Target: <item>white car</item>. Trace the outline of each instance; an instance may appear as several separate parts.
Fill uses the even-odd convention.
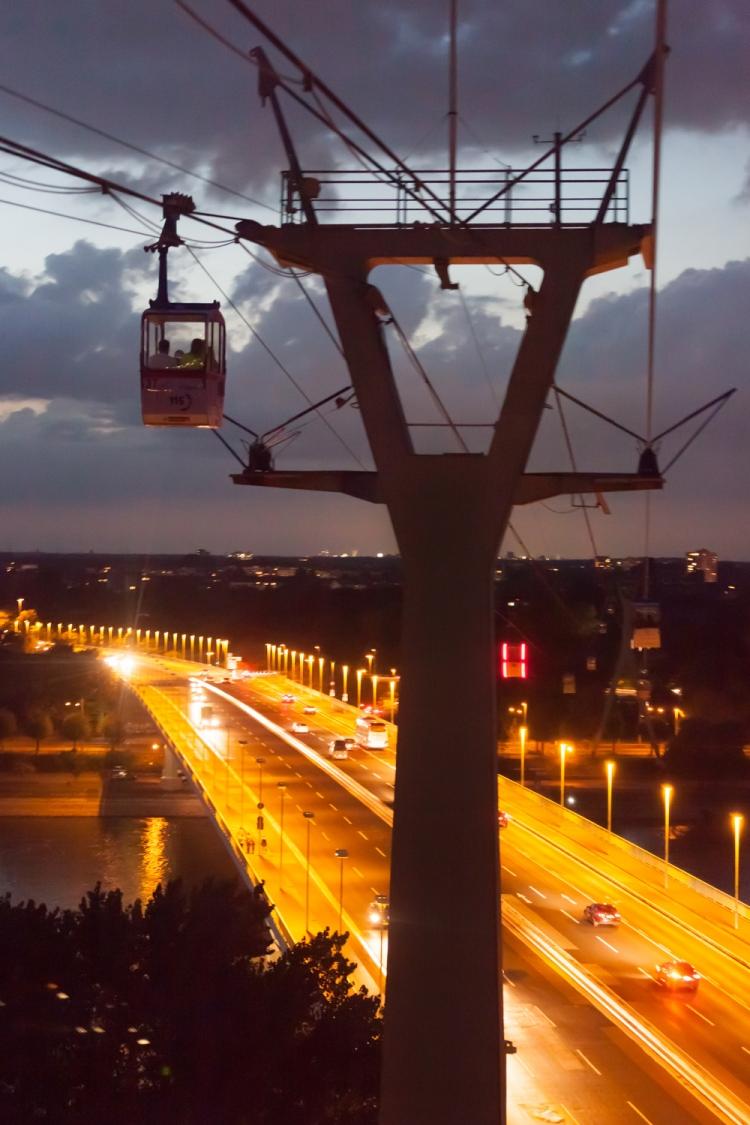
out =
[[[294,733],[303,734],[309,734],[309,728],[307,724],[301,721],[294,721],[291,728]]]
[[[349,755],[348,747],[345,739],[335,739],[329,743],[328,752],[328,757],[335,760],[347,760]]]

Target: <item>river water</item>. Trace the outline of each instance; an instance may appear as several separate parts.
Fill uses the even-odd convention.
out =
[[[126,902],[149,897],[158,883],[180,877],[188,884],[195,884],[207,877],[234,879],[236,871],[215,829],[207,818],[187,818],[7,817],[0,819],[0,893],[10,892],[13,900],[30,899],[53,906],[75,907],[86,891],[100,881],[106,889],[120,888]]]

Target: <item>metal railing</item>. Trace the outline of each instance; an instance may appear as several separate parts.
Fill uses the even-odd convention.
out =
[[[463,222],[486,203],[479,222],[493,226],[586,226],[595,219],[613,170],[604,168],[537,169],[533,171],[497,168],[461,170],[456,177],[456,221]],[[413,179],[396,170],[388,176],[363,169],[304,170],[300,184],[321,223],[344,222],[348,224],[370,226],[407,226],[417,222],[430,222],[450,220],[448,205],[450,178],[447,170],[435,169],[415,170]],[[281,175],[280,215],[282,224],[304,222],[300,191],[290,170]],[[620,171],[606,216],[606,221],[629,223],[629,170]],[[425,188],[429,189],[446,204],[441,208]]]

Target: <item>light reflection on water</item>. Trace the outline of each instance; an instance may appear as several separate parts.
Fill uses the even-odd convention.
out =
[[[85,892],[100,881],[106,889],[120,887],[126,902],[148,897],[159,881],[180,877],[190,884],[202,881],[205,877],[234,878],[235,872],[215,829],[207,819],[199,818],[20,818],[0,818],[0,893],[10,892],[13,900],[29,899],[63,907],[75,907]]]
[[[168,821],[162,817],[151,817],[144,822],[142,833],[142,855],[140,897],[145,901],[149,898],[158,884],[165,882],[168,877],[168,863],[166,849],[168,830]]]

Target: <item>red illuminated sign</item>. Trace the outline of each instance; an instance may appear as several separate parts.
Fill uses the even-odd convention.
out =
[[[518,645],[513,645],[503,642],[500,647],[500,674],[503,679],[517,678],[526,679],[528,674],[527,651],[526,642]]]

